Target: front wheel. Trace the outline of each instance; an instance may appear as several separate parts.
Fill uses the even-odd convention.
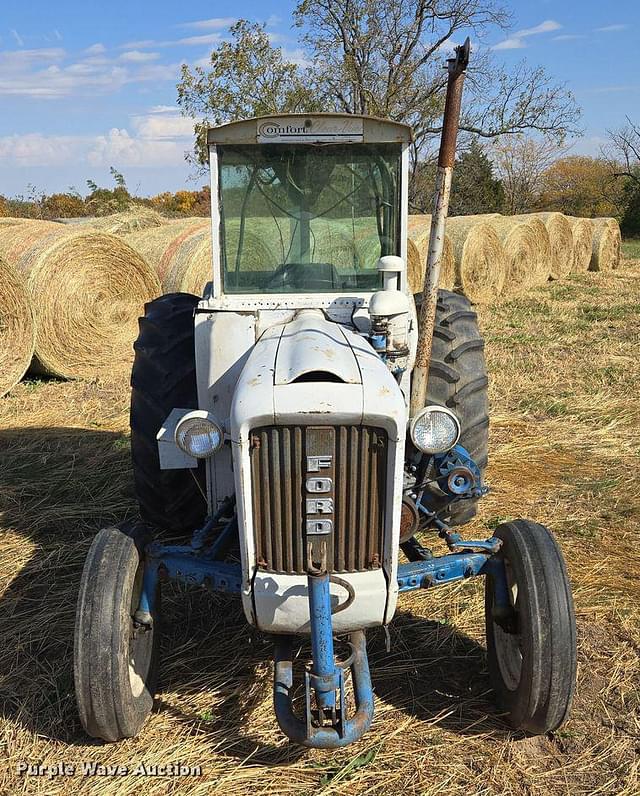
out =
[[[82,575],[76,617],[74,648],[74,671],[76,698],[82,725],[89,735],[111,742],[137,735],[152,708],[157,676],[159,635],[157,611],[152,614],[152,626],[142,625],[134,620],[142,588],[144,565],[133,538],[117,527],[108,527],[98,533],[89,550]]]
[[[495,563],[504,567],[504,575],[496,573],[487,575],[485,593],[485,616],[489,673],[499,705],[506,713],[510,724],[515,728],[531,734],[541,734],[557,729],[568,716],[574,692],[576,675],[576,626],[570,585],[562,553],[550,531],[543,526],[526,520],[516,520],[498,526],[493,535],[503,541]],[[495,596],[500,590],[499,577],[504,577],[502,606]]]

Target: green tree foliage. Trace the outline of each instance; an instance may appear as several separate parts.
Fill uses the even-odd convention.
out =
[[[469,148],[461,154],[456,164],[453,175],[450,208],[450,215],[464,215],[499,212],[503,211],[504,201],[504,191],[500,180],[495,177],[492,163],[476,139],[472,139]]]
[[[621,228],[622,234],[628,237],[640,238],[640,172],[638,175],[638,181],[628,181],[625,187],[624,197],[625,201],[625,206],[621,221]]]
[[[133,200],[128,190],[124,176],[112,166],[110,171],[115,183],[115,188],[111,189],[100,187],[92,180],[87,180],[87,185],[90,192],[84,201],[89,215],[103,216],[118,212],[122,212],[131,206]]]
[[[226,121],[278,112],[310,112],[321,108],[305,78],[303,72],[296,64],[286,60],[281,48],[272,45],[264,25],[240,19],[229,30],[230,38],[210,54],[210,65],[207,69],[197,66],[192,69],[186,64],[182,66],[181,78],[178,84],[178,102],[184,114],[197,120],[194,127],[196,139],[194,161],[203,164],[207,162],[206,131],[210,125],[218,125]]]

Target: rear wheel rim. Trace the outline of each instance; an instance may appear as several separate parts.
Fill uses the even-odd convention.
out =
[[[522,675],[522,668],[523,660],[521,635],[517,633],[509,633],[493,621],[493,631],[495,642],[495,649],[498,666],[501,676],[506,688],[510,691],[517,691]],[[510,602],[513,610],[517,616],[519,609],[519,589],[509,562],[506,558],[504,565]]]

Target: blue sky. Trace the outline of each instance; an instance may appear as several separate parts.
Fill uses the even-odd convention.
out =
[[[195,187],[204,180],[194,180],[183,154],[191,146],[191,123],[177,112],[175,87],[181,63],[201,64],[237,16],[267,22],[269,31],[294,60],[300,56],[290,18],[294,3],[277,0],[238,0],[234,3],[119,0],[98,3],[91,0],[1,0],[0,11],[0,195],[26,194],[28,183],[48,192],[77,187],[82,193],[89,178],[108,185],[110,164],[124,172],[130,188],[141,194]],[[584,137],[575,144],[574,151],[597,154],[608,129],[621,125],[627,113],[640,122],[640,1],[626,0],[604,3],[600,0],[504,0],[514,15],[511,31],[491,31],[481,45],[493,47],[495,55],[508,66],[525,58],[530,65],[543,65],[556,80],[566,81],[583,110]]]

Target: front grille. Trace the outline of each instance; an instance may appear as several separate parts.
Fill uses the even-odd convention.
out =
[[[385,431],[379,428],[358,426],[268,426],[251,431],[251,467],[253,518],[258,567],[276,573],[304,574],[306,570],[306,545],[307,523],[314,519],[332,521],[332,530],[327,537],[327,563],[332,572],[353,572],[379,568],[382,562],[384,531],[384,510],[388,443]],[[314,513],[313,507],[327,497],[333,501],[330,512],[327,504],[321,508],[328,513]],[[314,491],[318,478],[323,491]],[[331,480],[331,492],[326,490]]]

